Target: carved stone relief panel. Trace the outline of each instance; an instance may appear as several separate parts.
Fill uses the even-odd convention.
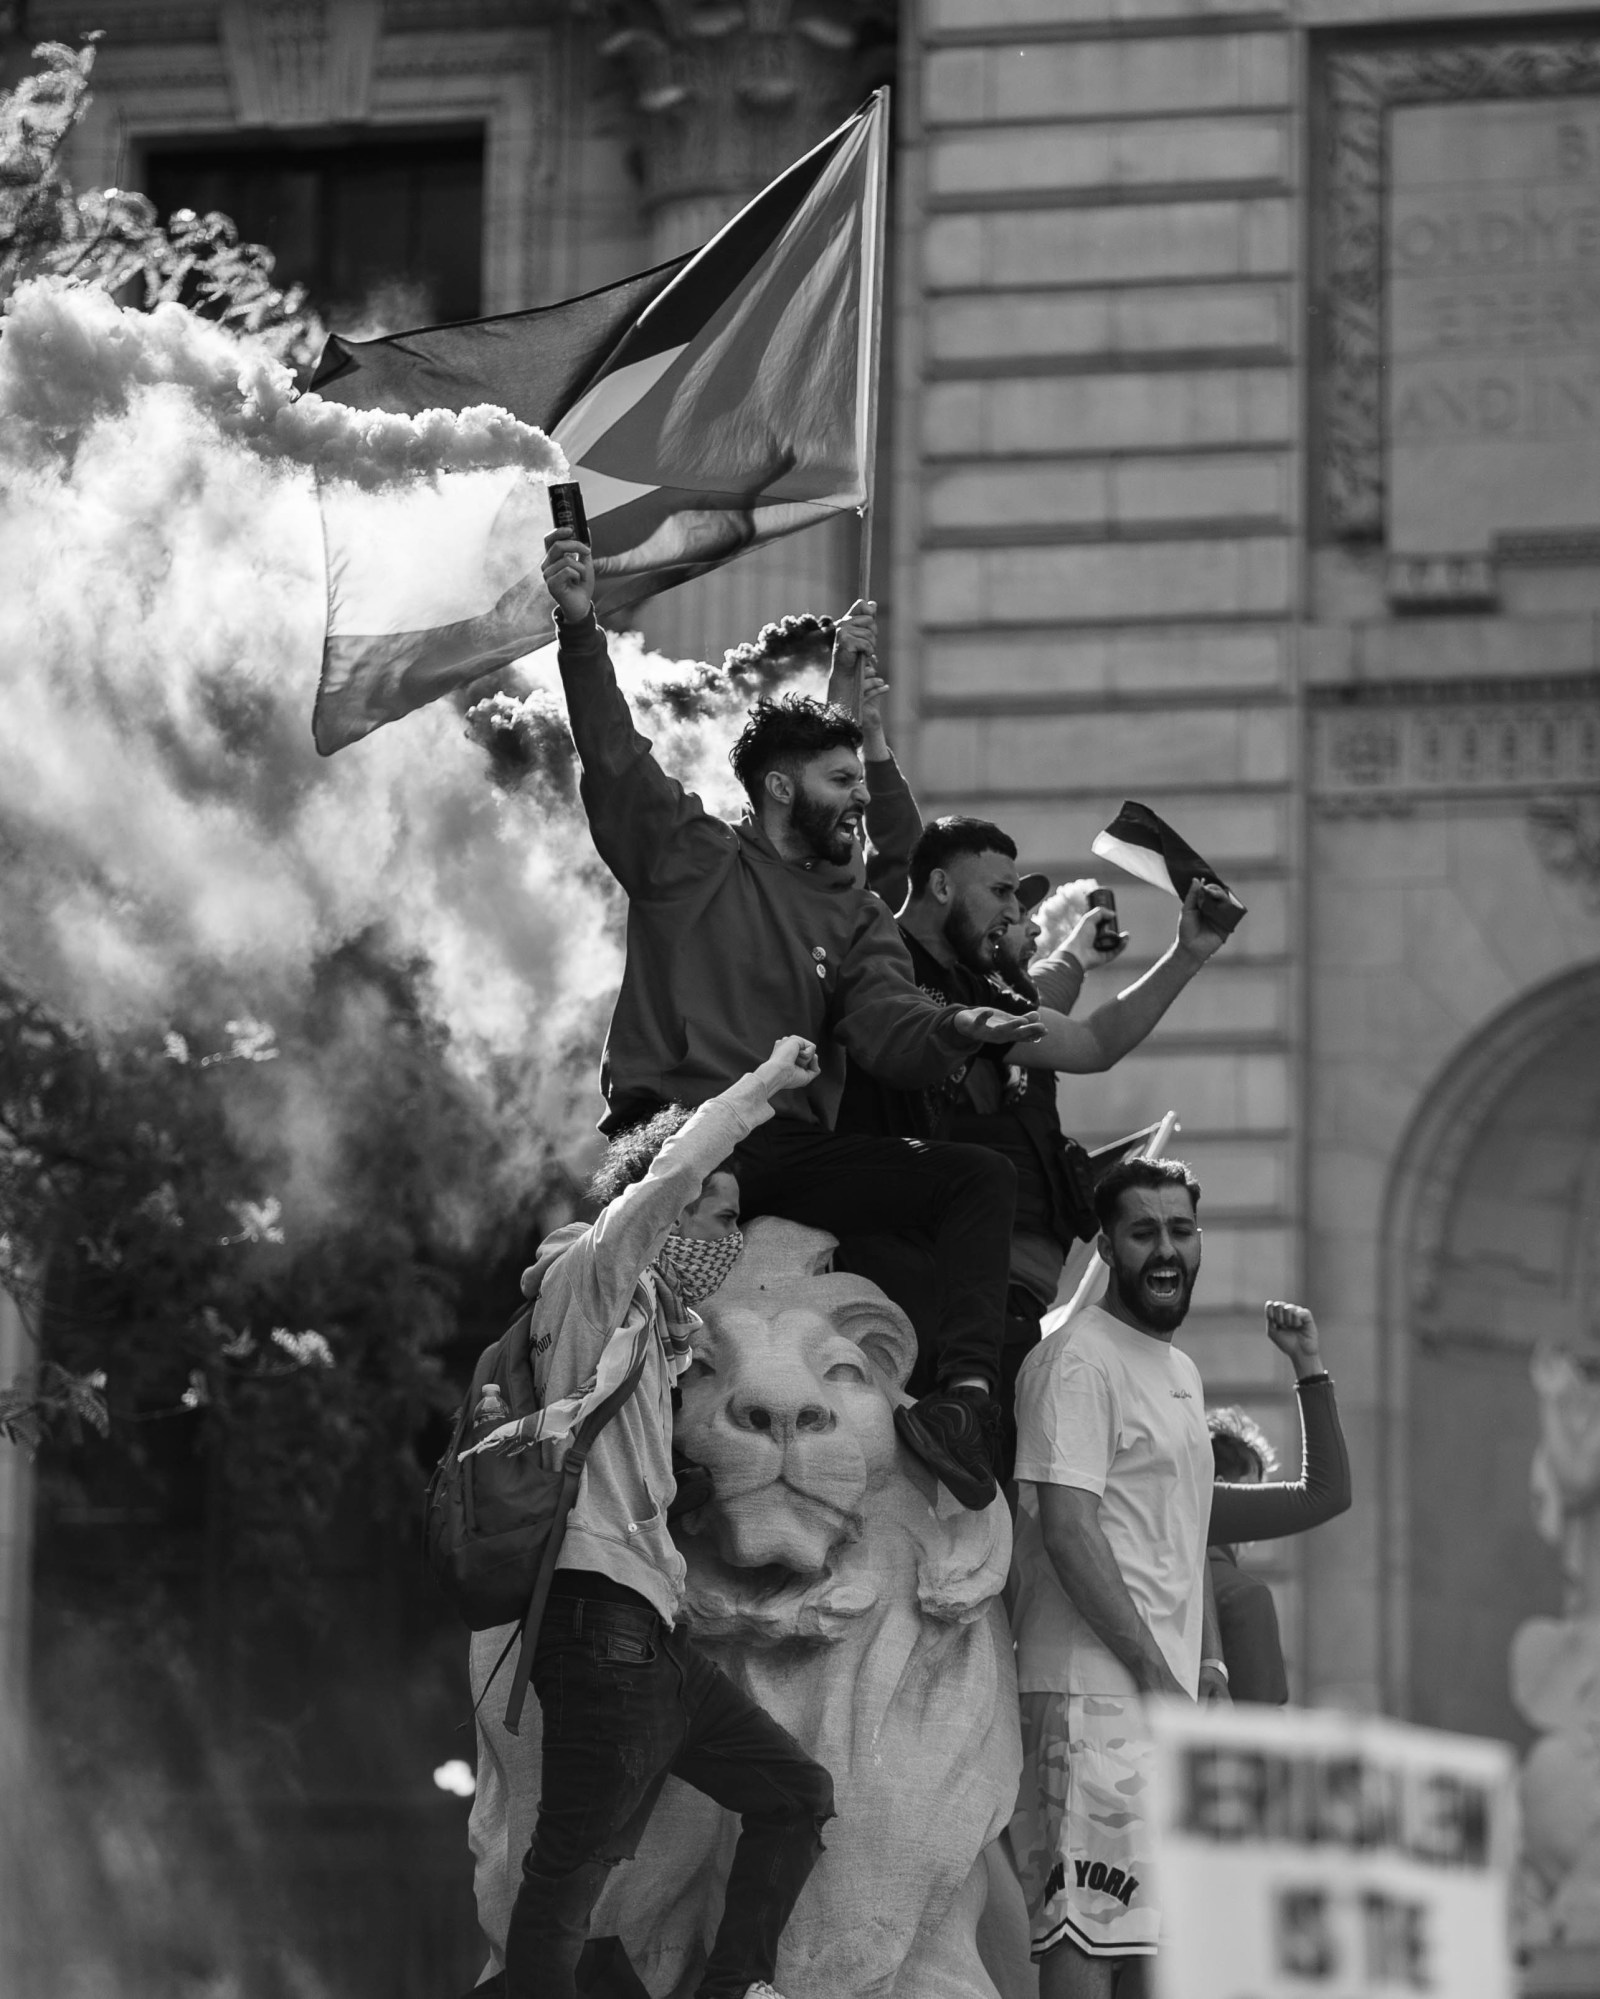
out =
[[[1488,556],[1508,532],[1519,539],[1600,530],[1600,98],[1568,97],[1528,103],[1400,105],[1391,108],[1385,263],[1389,514],[1387,539],[1392,556]]]
[[[1398,557],[1390,592],[1400,602],[1485,601],[1493,574],[1484,565],[1505,535],[1533,554],[1528,537],[1600,527],[1600,481],[1590,469],[1600,437],[1600,380],[1592,360],[1600,314],[1600,38],[1574,38],[1333,49],[1325,59],[1323,346],[1320,491],[1323,524],[1336,538],[1388,538]],[[1567,502],[1565,455],[1583,457],[1582,490]],[[1573,434],[1592,422],[1587,452]],[[1472,467],[1470,491],[1461,491],[1461,465]]]

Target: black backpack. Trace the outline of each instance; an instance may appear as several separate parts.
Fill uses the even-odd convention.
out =
[[[535,1413],[541,1406],[534,1380],[529,1339],[536,1298],[523,1305],[504,1334],[480,1356],[447,1449],[427,1487],[424,1530],[426,1559],[434,1577],[472,1631],[521,1620],[520,1648],[505,1715],[507,1730],[517,1734],[532,1664],[535,1642],[587,1456],[596,1437],[639,1384],[654,1333],[647,1325],[628,1376],[574,1431],[559,1471],[542,1468],[538,1446],[461,1458],[460,1454],[484,1387],[497,1383],[513,1420]],[[518,1635],[514,1633],[489,1679],[498,1672]]]

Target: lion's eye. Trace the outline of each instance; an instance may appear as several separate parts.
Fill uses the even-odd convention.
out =
[[[825,1379],[829,1381],[840,1380],[848,1380],[858,1382],[865,1382],[867,1378],[865,1371],[858,1363],[848,1362],[838,1362],[826,1370]]]

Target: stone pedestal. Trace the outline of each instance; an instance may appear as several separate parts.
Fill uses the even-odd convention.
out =
[[[688,1568],[687,1629],[833,1776],[837,1816],[824,1830],[825,1850],[783,1934],[774,1983],[792,1999],[1033,1999],[1025,1907],[1002,1837],[1015,1803],[1022,1753],[1010,1635],[999,1599],[1010,1559],[1011,1525],[1003,1499],[979,1514],[961,1509],[897,1443],[892,1414],[916,1351],[910,1324],[869,1280],[821,1270],[833,1238],[766,1218],[753,1224],[732,1279],[701,1307],[707,1326],[695,1349],[709,1364],[685,1379],[678,1441],[714,1474],[718,1496],[675,1529]],[[592,1936],[617,1935],[653,1999],[683,1999],[694,1990],[719,1917],[738,1824],[705,1796],[669,1778],[634,1859],[615,1869],[594,1913]],[[534,1826],[539,1782],[539,1705],[530,1699],[517,1737],[502,1726],[509,1665],[479,1707],[479,1787],[471,1819],[480,1923],[498,1951]],[[509,1634],[501,1630],[473,1640],[474,1694],[480,1695]]]

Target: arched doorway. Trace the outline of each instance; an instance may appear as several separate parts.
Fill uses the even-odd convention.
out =
[[[1509,1008],[1453,1060],[1429,1094],[1400,1153],[1387,1208],[1385,1267],[1389,1432],[1386,1457],[1389,1581],[1387,1611],[1389,1705],[1418,1722],[1524,1742],[1529,1734],[1509,1702],[1505,1662],[1512,1633],[1527,1616],[1559,1612],[1563,1596],[1559,1561],[1534,1530],[1527,1483],[1539,1425],[1527,1364],[1535,1346],[1545,1341],[1600,1349],[1600,964],[1567,974]]]

